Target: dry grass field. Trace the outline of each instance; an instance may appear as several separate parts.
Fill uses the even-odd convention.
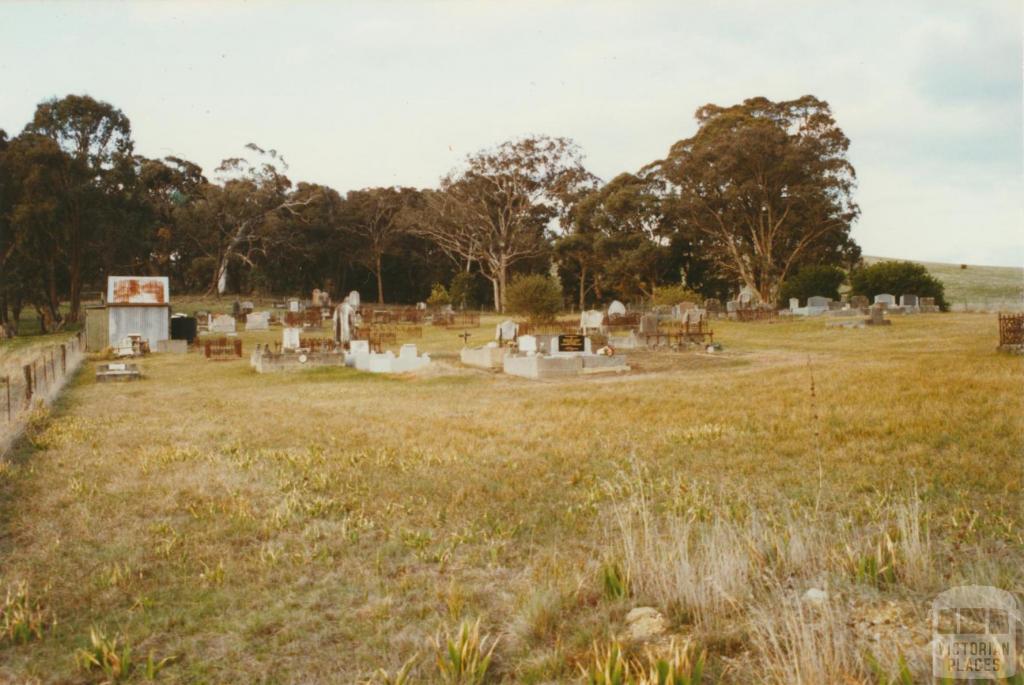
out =
[[[890,328],[826,329],[824,321],[714,325],[723,352],[633,353],[629,375],[538,383],[458,366],[459,331],[425,329],[420,348],[436,354],[434,367],[415,376],[383,377],[342,369],[256,376],[245,360],[213,363],[198,356],[153,355],[143,361],[143,382],[97,385],[89,361],[52,411],[35,417],[27,438],[0,474],[0,682],[322,683],[388,682],[655,683],[658,659],[682,676],[703,663],[704,682],[789,684],[929,682],[929,606],[936,593],[962,583],[994,585],[1024,596],[1024,559],[1022,362],[997,352],[994,315],[948,314],[898,317]],[[644,642],[627,631],[626,614],[635,607],[653,607],[665,617],[665,629]],[[480,345],[494,334],[493,316],[470,339]],[[279,338],[273,332],[241,335],[246,345]],[[892,680],[905,657],[912,680]]]

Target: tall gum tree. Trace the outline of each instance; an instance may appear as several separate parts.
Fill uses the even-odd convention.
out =
[[[720,267],[760,294],[764,302],[776,302],[781,283],[803,263],[838,263],[860,254],[849,233],[860,212],[852,197],[856,173],[847,158],[849,140],[835,122],[828,103],[809,95],[795,100],[774,102],[760,96],[729,107],[706,104],[695,113],[699,128],[695,136],[674,143],[665,159],[650,165],[646,171],[666,181],[668,194],[688,230]]]
[[[390,187],[379,187],[350,191],[346,196],[344,205],[350,231],[361,249],[357,252],[359,259],[375,276],[378,303],[384,304],[383,257],[394,249],[399,241],[409,230],[411,213],[418,203],[419,192],[412,188]]]
[[[64,191],[68,203],[67,222],[67,243],[70,310],[68,320],[75,323],[79,316],[86,249],[97,227],[99,211],[104,200],[105,179],[120,165],[131,164],[133,147],[130,121],[122,111],[105,102],[95,100],[89,96],[69,95],[63,98],[45,101],[38,106],[26,131],[46,136],[54,140],[76,163],[77,174],[67,174],[68,184]]]
[[[594,177],[584,168],[580,149],[570,139],[533,136],[506,142],[492,149],[483,150],[469,157],[464,168],[443,178],[438,192],[427,194],[434,219],[417,222],[418,233],[434,242],[450,255],[457,255],[468,263],[476,263],[482,273],[492,284],[496,311],[504,311],[506,289],[511,268],[521,261],[543,255],[550,249],[546,234],[550,224],[566,214],[566,208],[580,192],[580,188],[592,184]]]

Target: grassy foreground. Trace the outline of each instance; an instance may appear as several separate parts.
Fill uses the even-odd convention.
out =
[[[120,667],[125,682],[238,683],[393,682],[405,663],[412,682],[476,682],[445,648],[448,639],[480,670],[493,645],[485,682],[572,682],[624,664],[640,683],[658,657],[690,670],[705,651],[705,683],[877,683],[870,660],[891,675],[904,655],[918,683],[927,681],[930,600],[947,586],[992,584],[1024,596],[1021,359],[997,354],[994,315],[948,314],[899,318],[887,329],[827,329],[822,320],[766,324],[716,323],[722,353],[637,353],[630,376],[538,383],[458,367],[459,331],[424,330],[421,349],[439,353],[433,369],[416,376],[388,378],[340,370],[257,376],[242,362],[207,362],[199,356],[153,356],[142,362],[147,379],[131,385],[95,384],[89,362],[51,415],[37,416],[28,441],[0,474],[0,682],[100,682]],[[664,630],[645,641],[628,631],[625,616],[634,607],[655,607],[665,618]],[[482,343],[493,334],[494,319],[475,331],[471,342]],[[241,334],[247,345],[280,334]],[[808,589],[824,590],[824,600],[804,601]]]

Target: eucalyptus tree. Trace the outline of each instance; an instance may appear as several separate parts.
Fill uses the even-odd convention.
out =
[[[437,244],[448,254],[476,264],[481,274],[491,281],[496,311],[503,311],[510,270],[518,263],[546,254],[551,249],[547,234],[552,225],[567,216],[568,209],[584,188],[591,187],[596,179],[583,167],[583,156],[577,145],[568,139],[534,136],[505,142],[494,148],[482,150],[468,157],[465,166],[441,179],[439,191],[427,195],[434,218],[416,223],[416,229]]]
[[[120,191],[119,171],[122,176],[132,164],[133,145],[130,122],[123,112],[112,105],[84,95],[69,95],[63,98],[47,100],[38,105],[32,120],[26,128],[26,132],[43,135],[53,140],[75,162],[63,177],[64,185],[59,191],[68,207],[65,214],[68,285],[70,305],[69,320],[73,322],[78,320],[88,247],[95,242],[104,211],[109,208],[108,200]]]
[[[673,145],[667,156],[644,171],[664,180],[686,228],[710,258],[739,282],[757,291],[765,302],[776,302],[780,284],[802,264],[846,262],[860,253],[849,232],[860,211],[853,199],[856,179],[854,169],[847,156],[850,141],[835,122],[828,103],[809,95],[794,100],[775,102],[759,96],[729,107],[708,104],[697,110],[698,133]]]

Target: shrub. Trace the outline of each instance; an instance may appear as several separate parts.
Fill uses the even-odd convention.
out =
[[[440,306],[451,304],[451,298],[448,291],[442,283],[435,283],[432,287],[431,293],[426,302],[430,307],[442,307]]]
[[[448,293],[452,304],[459,308],[474,309],[478,308],[480,304],[477,294],[477,283],[474,275],[465,271],[461,271],[454,276],[450,284]]]
[[[687,301],[698,303],[703,301],[702,296],[694,291],[680,284],[675,285],[659,286],[654,289],[652,300],[652,304],[657,305],[676,305],[682,302]]]
[[[561,289],[555,280],[547,276],[535,274],[518,276],[508,285],[506,293],[506,308],[510,312],[527,316],[531,321],[551,321],[556,317],[562,306],[562,294]]]
[[[837,267],[828,265],[811,265],[802,268],[783,283],[779,293],[780,306],[788,306],[789,298],[798,298],[804,303],[808,297],[819,296],[827,297],[835,300],[839,300],[839,288],[846,280],[846,276],[843,270]]]
[[[912,294],[922,297],[933,297],[943,312],[948,310],[948,305],[944,298],[944,287],[941,281],[930,275],[923,265],[907,261],[889,261],[878,263],[858,269],[851,273],[850,280],[853,294],[866,296],[872,298],[876,295],[886,293],[896,296]]]
[[[26,584],[22,583],[15,586],[7,588],[5,597],[0,603],[0,644],[6,643],[17,644],[26,643],[33,639],[41,639],[45,627],[52,618],[47,610],[43,608],[38,599],[31,596]]]
[[[435,637],[434,644],[436,651],[436,663],[441,682],[447,685],[479,685],[486,682],[487,674],[497,642],[488,635],[480,636],[480,619],[473,622],[463,621],[454,635],[447,630]]]

